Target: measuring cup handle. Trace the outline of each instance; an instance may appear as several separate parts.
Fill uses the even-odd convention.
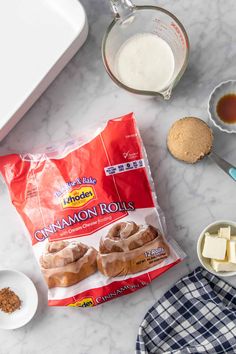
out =
[[[213,161],[226,173],[235,181],[236,181],[236,170],[235,166],[231,165],[230,163],[220,157],[214,152],[212,151],[209,156],[211,159]]]
[[[229,173],[232,178],[236,181],[236,168],[232,167],[229,169]]]
[[[116,18],[125,18],[129,16],[133,11],[135,7],[131,0],[110,0],[112,10]]]

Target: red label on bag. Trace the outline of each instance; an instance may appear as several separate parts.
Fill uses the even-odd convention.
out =
[[[31,159],[27,160],[16,155],[7,156],[7,164],[2,163],[1,170],[10,188],[14,204],[23,218],[32,238],[32,243],[41,242],[48,238],[56,240],[88,235],[117,220],[128,215],[127,212],[140,208],[146,208],[154,205],[144,165],[139,169],[131,168],[122,173],[106,176],[105,170],[108,166],[119,165],[121,169],[125,162],[131,156],[135,156],[137,160],[142,158],[140,140],[136,131],[135,123],[131,115],[125,117],[124,121],[117,120],[109,121],[105,130],[88,143],[73,151],[63,158],[53,159]],[[9,165],[20,167],[19,171],[15,171],[17,175],[6,173]],[[20,184],[12,182],[12,178],[16,177],[23,180]],[[21,178],[27,174],[27,180]],[[112,149],[113,144],[117,149]],[[122,135],[123,140],[119,139]]]

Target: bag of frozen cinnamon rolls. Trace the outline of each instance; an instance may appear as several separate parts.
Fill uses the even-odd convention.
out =
[[[133,113],[119,118],[109,120],[106,125],[91,136],[74,139],[59,147],[46,149],[45,153],[29,154],[12,154],[0,158],[0,170],[9,189],[11,200],[24,222],[30,234],[32,245],[44,278],[48,286],[48,305],[53,306],[74,306],[85,307],[94,306],[140,289],[147,285],[154,279],[184,259],[184,254],[175,242],[168,237],[165,226],[165,221],[157,202],[143,145]]]

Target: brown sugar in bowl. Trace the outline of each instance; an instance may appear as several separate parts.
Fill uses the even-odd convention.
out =
[[[171,127],[168,134],[167,141],[167,146],[170,152],[176,159],[192,164],[197,162],[202,159],[211,152],[213,144],[213,135],[212,131],[204,121],[198,118],[194,117],[186,117],[176,121]]]

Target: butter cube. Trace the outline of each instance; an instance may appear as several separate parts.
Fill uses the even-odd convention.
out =
[[[208,231],[207,233],[206,231],[205,236],[218,237],[219,237],[218,234],[210,234]]]
[[[226,251],[227,241],[225,238],[208,236],[205,236],[205,240],[203,250],[202,255],[207,258],[212,258],[218,260],[224,260],[226,255]]]
[[[231,232],[231,227],[229,226],[225,228],[220,228],[218,232],[219,237],[226,238],[224,239],[230,240]]]
[[[228,261],[232,263],[236,264],[236,241],[228,241],[227,244],[227,251]]]
[[[231,263],[226,261],[221,261],[213,259],[211,259],[211,265],[213,269],[217,272],[222,271],[222,272],[227,271],[236,271],[236,264]]]

